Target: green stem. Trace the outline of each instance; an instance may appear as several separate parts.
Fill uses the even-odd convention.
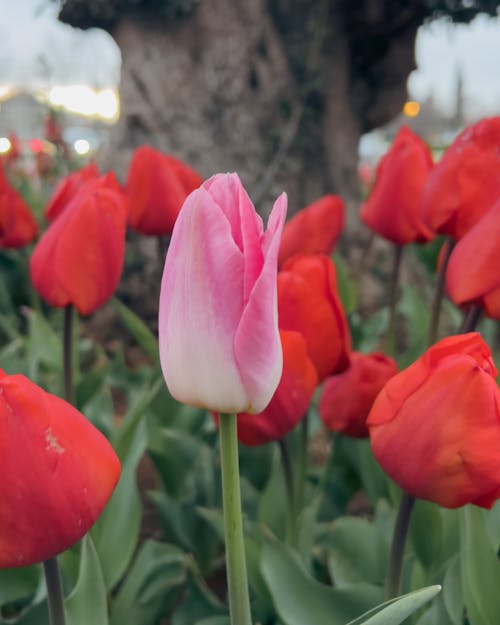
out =
[[[292,546],[297,545],[297,525],[296,520],[297,514],[295,496],[295,492],[293,470],[289,449],[286,440],[282,438],[277,441],[279,446],[285,482],[287,501],[286,530],[287,542]]]
[[[394,249],[393,263],[389,289],[389,320],[386,338],[386,352],[389,356],[393,356],[395,353],[396,341],[396,320],[399,278],[400,272],[403,249],[403,246],[395,244]]]
[[[226,557],[230,618],[232,625],[252,625],[247,578],[241,505],[238,454],[237,419],[235,414],[220,414],[220,444],[222,479],[224,521],[226,550]]]
[[[408,532],[410,519],[416,498],[403,491],[400,503],[393,536],[390,555],[387,591],[388,598],[392,598],[398,596],[399,592],[405,544]]]
[[[65,617],[64,608],[62,587],[57,557],[53,557],[43,563],[45,579],[46,583],[50,625],[65,625]]]
[[[464,316],[463,322],[459,331],[461,333],[466,333],[474,331],[481,316],[482,312],[482,307],[478,305],[474,304],[469,307]]]
[[[444,295],[446,272],[450,256],[455,244],[454,240],[449,236],[445,241],[443,248],[444,249],[442,261],[439,271],[436,287],[432,304],[430,326],[429,324],[428,344],[429,346],[435,343],[438,335],[440,311]]]
[[[75,401],[74,395],[73,378],[73,306],[69,303],[64,310],[63,337],[63,374],[64,398],[70,403],[74,405]]]

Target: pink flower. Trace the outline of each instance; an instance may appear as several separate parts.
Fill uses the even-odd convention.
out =
[[[217,174],[187,197],[175,225],[165,265],[161,288],[159,316],[159,344],[162,369],[169,391],[178,401],[220,412],[261,412],[269,402],[280,380],[283,359],[277,320],[277,258],[286,211],[286,195],[281,195],[274,205],[266,232],[237,174]]]

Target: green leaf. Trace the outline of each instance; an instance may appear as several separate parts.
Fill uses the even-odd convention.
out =
[[[156,625],[160,617],[165,611],[168,605],[178,598],[180,591],[186,580],[186,556],[178,547],[147,539],[143,544],[132,565],[123,584],[120,588],[112,605],[110,621],[110,625]]]
[[[151,332],[146,324],[129,308],[117,299],[113,298],[112,304],[124,326],[131,334],[146,353],[149,356],[155,361],[158,359],[158,342],[156,336]]]
[[[427,587],[388,601],[378,606],[357,618],[346,624],[348,625],[398,625],[427,602],[433,599],[440,591],[441,587],[436,585]]]
[[[443,601],[449,617],[454,625],[462,625],[463,621],[464,607],[459,556],[458,554],[450,560],[444,577],[443,586]]]
[[[261,570],[270,592],[278,614],[285,625],[342,625],[359,614],[375,606],[382,598],[382,590],[369,584],[358,584],[340,589],[331,588],[318,582],[306,572],[299,561],[297,554],[284,545],[275,541],[269,541],[263,545],[261,555]]]
[[[329,570],[334,583],[338,587],[354,582],[363,581],[383,585],[386,575],[389,546],[378,528],[373,524],[364,519],[353,517],[341,517],[333,522],[328,533],[328,544],[332,549],[329,559]]]
[[[81,546],[79,578],[71,594],[65,600],[65,609],[67,616],[68,625],[103,625],[108,625],[106,589],[98,556],[89,534],[83,538]]]
[[[200,621],[204,621],[210,618],[227,618],[227,608],[209,588],[201,576],[196,570],[196,566],[193,561],[191,569],[188,575],[186,590],[181,605],[176,609],[172,618],[172,625],[192,625]]]
[[[258,522],[266,524],[276,536],[283,537],[285,534],[285,519],[284,510],[286,510],[286,491],[282,467],[277,447],[275,450],[273,458],[272,468],[268,482],[260,498],[258,506]]]
[[[336,269],[337,284],[341,300],[346,314],[351,313],[356,307],[356,294],[353,281],[348,278],[345,262],[342,257],[338,252],[335,252],[333,258]]]
[[[461,542],[460,559],[462,578],[462,585],[468,619],[471,625],[498,625],[500,614],[500,563],[486,528],[486,512],[475,506],[469,505],[460,510],[461,520]]]
[[[107,589],[111,589],[121,578],[134,552],[139,536],[141,517],[141,506],[140,497],[136,483],[136,469],[146,447],[146,427],[144,421],[138,421],[135,428],[131,433],[131,438],[127,440],[127,445],[122,448],[123,452],[120,456],[122,463],[122,470],[119,482],[111,498],[104,511],[91,531],[101,562]]]
[[[30,309],[26,309],[26,313],[28,321],[28,338],[26,344],[27,351],[26,358],[28,365],[27,375],[30,379],[37,380],[40,366],[45,365],[56,372],[60,372],[62,368],[62,342],[60,336],[57,335],[44,317],[41,312]]]

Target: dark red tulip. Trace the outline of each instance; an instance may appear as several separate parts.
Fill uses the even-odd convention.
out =
[[[9,182],[1,167],[0,168],[0,247],[9,248],[17,248],[26,245],[34,240],[38,232],[38,225],[29,207],[20,194]]]
[[[62,212],[77,193],[88,181],[99,177],[99,170],[95,163],[91,162],[83,168],[65,176],[56,187],[49,200],[45,209],[44,214],[48,221],[52,221]]]

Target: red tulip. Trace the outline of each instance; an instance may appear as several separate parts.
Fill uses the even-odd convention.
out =
[[[129,220],[131,227],[143,234],[150,235],[170,235],[183,202],[190,193],[201,185],[202,179],[197,172],[181,161],[146,145],[135,150],[130,166],[126,183],[126,192],[130,200],[130,209]]]
[[[52,221],[62,212],[77,193],[88,181],[99,177],[99,170],[95,163],[91,162],[83,168],[72,173],[64,177],[59,183],[52,194],[45,209],[44,214],[48,221]]]
[[[34,240],[38,232],[38,225],[30,209],[18,191],[11,186],[1,167],[0,168],[0,247],[7,248],[17,248],[26,245]]]
[[[334,373],[342,371],[348,366],[350,347],[350,335],[344,311],[337,291],[335,267],[329,257],[322,255],[297,255],[286,262],[278,275],[278,309],[279,325],[281,329],[300,332],[306,340],[309,356],[317,370],[319,381]]]
[[[238,413],[238,437],[244,444],[253,446],[263,444],[283,437],[296,426],[306,412],[318,382],[316,370],[307,354],[307,348],[305,340],[300,333],[280,330],[280,334],[283,351],[283,372],[277,388],[268,406],[259,414]]]
[[[455,239],[460,239],[487,211],[500,195],[500,116],[485,119],[465,129],[447,149],[427,180],[422,196],[421,209],[422,218],[431,229],[437,232],[450,235]]]
[[[363,438],[369,436],[366,420],[375,399],[388,380],[398,372],[398,367],[395,361],[382,353],[376,352],[364,355],[358,352],[352,352],[349,367],[343,372],[334,376],[327,378],[324,383],[319,403],[319,413],[326,427],[333,431],[337,431],[356,438]]]
[[[2,478],[0,482],[0,568],[9,568],[28,565],[48,559],[65,550],[78,541],[96,521],[110,497],[119,477],[121,464],[105,437],[80,413],[65,401],[44,391],[22,375],[7,375],[0,370],[0,462]]]
[[[478,304],[482,306],[488,316],[494,319],[500,319],[500,273],[498,269],[500,262],[500,198],[481,219],[461,238],[455,246],[450,257],[446,273],[446,288],[450,297],[457,305],[470,304]]]
[[[495,380],[497,373],[489,348],[477,332],[445,338],[434,345],[409,367],[389,380],[377,398],[367,420],[374,455],[386,473],[408,493],[416,497],[429,500],[448,508],[455,508],[470,503],[487,508],[491,507],[500,494],[500,393]]]
[[[81,314],[87,315],[103,304],[113,295],[121,276],[124,260],[127,207],[125,195],[117,190],[117,181],[111,173],[100,178],[89,181],[75,196],[68,206],[50,226],[41,238],[33,252],[30,263],[31,280],[36,290],[51,306],[64,307],[70,304],[75,306]]]
[[[378,165],[375,183],[369,196],[361,208],[361,219],[368,227],[381,236],[396,244],[402,245],[414,242],[424,242],[430,240],[433,234],[420,218],[420,198],[423,187],[433,166],[432,156],[426,144],[407,127],[403,126],[399,131],[391,147]]]
[[[279,266],[282,266],[286,259],[296,254],[308,254],[323,253],[330,256],[334,248],[344,226],[344,202],[340,196],[328,194],[310,204],[295,214],[285,225],[281,242],[278,260]]]

